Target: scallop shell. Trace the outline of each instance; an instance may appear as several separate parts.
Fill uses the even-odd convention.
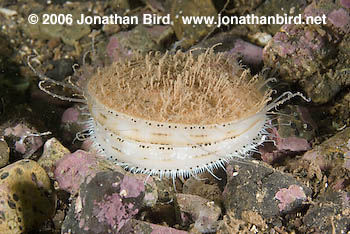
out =
[[[264,142],[266,137],[269,118],[266,104],[270,99],[270,90],[263,91],[261,83],[256,77],[251,77],[248,71],[244,70],[230,59],[222,54],[214,54],[212,50],[209,50],[195,58],[191,53],[178,52],[174,55],[149,54],[145,57],[137,53],[132,59],[125,61],[119,61],[106,68],[99,70],[87,83],[84,95],[87,99],[88,108],[92,118],[89,129],[92,134],[94,144],[105,157],[128,169],[132,172],[171,177],[194,175],[207,170],[212,173],[214,168],[223,167],[226,162],[235,157],[242,157],[255,150],[257,146]]]
[[[272,91],[264,85],[275,78],[272,78],[262,82],[257,75],[252,77],[249,72],[237,64],[234,59],[223,53],[214,54],[212,47],[196,57],[190,52],[170,54],[150,53],[145,56],[135,53],[127,59],[115,62],[110,66],[100,69],[87,81],[83,90],[78,86],[54,80],[36,71],[30,63],[31,56],[28,57],[28,65],[41,80],[38,85],[41,90],[52,96],[62,100],[82,103],[87,105],[90,117],[85,131],[77,133],[77,138],[81,140],[91,137],[93,144],[102,155],[132,172],[171,177],[185,177],[208,171],[215,177],[213,169],[220,167],[233,158],[247,156],[266,140],[269,133],[267,129],[271,127],[270,120],[271,110],[294,97],[298,96],[310,102],[302,93],[285,92],[270,103]],[[50,90],[51,85],[69,89],[79,93],[69,97],[63,96]]]
[[[189,125],[152,121],[132,117],[107,108],[100,103],[95,101],[90,103],[90,111],[93,118],[92,124],[94,142],[104,156],[113,161],[129,168],[132,172],[163,175],[170,176],[187,176],[199,173],[207,170],[211,171],[219,166],[223,166],[225,162],[234,157],[242,157],[254,149],[263,142],[268,119],[265,113],[260,113],[238,121],[221,124],[201,125]]]

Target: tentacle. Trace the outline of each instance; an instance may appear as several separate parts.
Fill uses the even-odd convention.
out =
[[[63,82],[58,81],[48,77],[43,74],[39,72],[31,65],[30,60],[35,57],[35,55],[31,55],[27,57],[27,63],[30,69],[43,81],[49,81],[49,82],[66,88],[70,88],[77,89],[76,87],[69,85]],[[80,91],[80,89],[77,90]]]
[[[51,82],[50,80],[41,80],[38,85],[40,89],[41,90],[53,97],[57,98],[64,101],[77,102],[86,104],[87,103],[85,99],[74,98],[66,97],[59,95],[55,94],[52,92],[43,87],[43,85],[46,81],[50,81]]]
[[[307,102],[310,102],[311,100],[311,98],[308,98],[306,97],[300,92],[293,93],[289,91],[287,91],[282,94],[271,103],[266,106],[265,109],[267,111],[268,111],[281,105],[292,98],[298,96],[300,97]]]
[[[54,84],[60,86],[64,88],[73,89],[79,92],[81,92],[81,89],[76,86],[75,86],[70,83],[69,84],[59,81],[53,79],[48,77],[43,74],[39,72],[35,69],[34,68],[30,62],[30,60],[34,57],[36,56],[32,55],[27,57],[27,63],[29,67],[40,79],[41,80],[38,85],[40,89],[51,96],[52,96],[61,100],[75,102],[86,103],[86,100],[77,98],[65,97],[54,93],[46,89],[43,85],[45,82],[49,82],[52,84]]]

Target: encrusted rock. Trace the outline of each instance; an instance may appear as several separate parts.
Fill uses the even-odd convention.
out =
[[[56,163],[54,174],[55,178],[58,183],[60,188],[72,194],[77,193],[81,184],[85,180],[88,182],[99,172],[103,170],[119,170],[120,172],[124,171],[122,169],[114,165],[103,159],[95,154],[86,152],[82,150],[79,150],[71,154],[67,154]]]
[[[89,180],[87,180],[81,185],[79,194],[73,203],[67,215],[62,228],[62,232],[81,233],[116,233],[133,217],[138,213],[142,206],[145,194],[145,189],[143,181],[123,174],[115,171],[106,171],[97,173],[94,177]]]
[[[350,137],[350,128],[346,128],[332,137],[327,140],[316,146],[311,150],[307,151],[303,156],[303,159],[309,160],[313,162],[318,165],[320,169],[324,170],[341,166],[347,168],[349,158],[344,157],[349,150],[347,144]]]
[[[229,211],[235,212],[235,218],[242,219],[243,212],[252,210],[255,211],[265,219],[278,219],[277,217],[286,213],[291,213],[303,207],[303,203],[311,193],[311,189],[306,186],[291,176],[274,169],[263,162],[258,162],[254,161],[240,163],[234,162],[230,163],[227,169],[228,181],[223,194],[225,207],[228,213]],[[291,197],[286,197],[286,191],[295,191],[295,195]]]
[[[303,24],[299,25],[289,24],[282,26],[280,32],[277,32],[273,38],[264,49],[263,58],[265,65],[273,67],[278,64],[278,72],[284,80],[291,82],[297,82],[304,90],[314,103],[326,103],[338,93],[343,86],[349,85],[349,80],[347,75],[343,71],[349,67],[349,54],[344,52],[342,48],[344,44],[349,44],[349,40],[348,36],[350,29],[350,18],[349,11],[344,8],[339,2],[334,3],[331,1],[323,0],[319,2],[314,2],[304,9],[303,17],[313,16],[313,17],[325,15],[327,19],[327,24],[315,25],[311,25]]]
[[[137,181],[141,181],[144,185],[143,189],[144,197],[143,195],[142,206],[152,207],[158,199],[158,193],[157,188],[152,178],[145,175],[136,175],[128,173],[120,167],[105,159],[93,153],[86,152],[82,150],[79,150],[73,153],[65,155],[64,157],[57,161],[55,167],[54,176],[58,183],[60,189],[62,189],[72,194],[78,193],[80,185],[84,183],[88,183],[99,173],[104,172],[108,172],[113,171],[118,172]]]
[[[56,197],[50,180],[45,171],[39,164],[34,161],[25,159],[12,164],[5,167],[0,170],[0,233],[24,233],[39,227],[43,222],[52,217],[55,211],[56,201]]]
[[[32,156],[43,144],[42,138],[41,137],[37,130],[30,126],[29,124],[25,123],[19,123],[14,126],[11,126],[5,129],[3,135],[10,140],[9,146],[12,142],[14,146],[12,146],[17,153],[21,154],[23,158],[28,158]]]
[[[307,5],[307,0],[275,0],[265,1],[261,4],[258,0],[254,0],[259,4],[254,5],[257,10],[253,11],[255,15],[260,17],[263,16],[270,16],[279,14],[282,17],[285,13],[289,16],[296,16],[301,13],[302,13],[304,9]],[[280,24],[267,24],[263,25],[251,24],[245,25],[250,28],[250,30],[254,31],[263,32],[267,32],[273,35],[278,32],[281,26]],[[250,0],[246,2],[251,2]]]

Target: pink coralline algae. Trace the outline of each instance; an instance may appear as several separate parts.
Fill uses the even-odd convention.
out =
[[[273,147],[264,147],[260,148],[261,157],[263,161],[268,163],[271,164],[275,162],[277,160],[286,155],[294,154],[300,152],[306,151],[310,149],[311,149],[311,147],[309,143],[306,139],[297,137],[290,137],[284,138],[280,136],[276,128],[272,128],[271,130],[274,137],[272,138],[275,142],[275,146]]]
[[[337,10],[333,10],[328,16],[328,20],[335,26],[339,28],[341,28],[345,27],[345,26],[350,24],[350,16],[348,12],[345,9],[341,8]]]
[[[145,191],[139,189],[142,187],[143,181],[132,178],[125,178],[129,176],[116,171],[103,170],[97,173],[89,181],[85,180],[80,186],[78,195],[74,202],[76,204],[71,206],[63,225],[62,232],[70,230],[72,231],[69,233],[96,233],[94,234],[116,233],[138,213],[144,204],[143,199],[145,195]]]
[[[350,16],[348,8],[349,4],[349,0],[338,1],[320,0],[314,1],[306,7],[302,15],[304,21],[308,17],[321,17],[326,16],[326,24],[313,25],[309,24],[301,24],[297,25],[293,24],[287,25],[283,25],[280,30],[269,42],[263,51],[263,60],[265,66],[275,67],[278,63],[278,70],[281,78],[288,82],[297,83],[304,91],[307,96],[315,103],[321,104],[329,101],[340,91],[342,87],[349,85],[349,79],[342,75],[338,75],[339,70],[347,69],[347,65],[344,61],[348,60],[348,54],[343,46],[349,44],[349,37],[345,36],[350,33]]]
[[[112,61],[116,61],[120,59],[122,59],[130,55],[132,53],[124,47],[119,41],[117,37],[113,36],[110,39],[108,44],[106,48],[106,52],[108,56]],[[120,32],[119,35],[125,35],[126,37],[127,32]]]
[[[343,167],[348,169],[349,171],[350,169],[350,138],[347,145],[348,151],[347,150],[344,154],[344,162]]]
[[[350,8],[350,0],[341,0],[340,3],[343,7],[348,8]]]
[[[78,121],[78,120],[80,113],[76,108],[72,107],[69,107],[71,108],[66,109],[63,114],[61,118],[61,121],[64,123],[73,123],[77,121]]]
[[[304,192],[303,188],[297,185],[290,185],[288,189],[287,188],[283,188],[276,193],[275,198],[276,200],[277,198],[280,202],[278,205],[280,211],[285,211],[289,204],[290,204],[297,200],[297,199],[306,200],[306,196]]]
[[[99,222],[107,223],[111,227],[117,227],[117,232],[121,229],[126,222],[130,220],[130,218],[137,214],[138,213],[138,209],[133,209],[133,205],[131,204],[127,205],[123,204],[122,200],[119,194],[115,193],[110,196],[106,196],[102,199],[104,200],[94,205],[96,205],[93,211],[97,218]]]
[[[234,46],[235,47],[228,52],[228,53],[233,54],[237,54],[241,56],[242,56],[243,63],[244,62],[250,64],[254,66],[257,66],[262,63],[262,48],[248,42],[246,42],[240,39],[239,39],[235,42]]]
[[[57,181],[61,189],[65,190],[73,194],[77,192],[81,183],[87,178],[88,179],[92,178],[98,171],[97,166],[96,156],[90,153],[80,150],[79,150],[71,154],[68,154],[56,163],[56,168],[54,174]]]
[[[144,183],[142,181],[132,177],[126,176],[125,176],[122,181],[120,187],[121,192],[125,191],[123,196],[124,198],[137,197],[141,194],[140,193],[144,191],[145,189]]]

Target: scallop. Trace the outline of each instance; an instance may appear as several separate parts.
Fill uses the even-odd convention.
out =
[[[215,54],[211,49],[195,57],[191,52],[185,53],[179,51],[174,54],[149,53],[145,56],[136,53],[133,57],[123,61],[118,61],[110,66],[100,69],[88,80],[84,93],[92,119],[90,127],[94,144],[102,155],[128,169],[132,172],[171,177],[184,177],[196,174],[207,170],[212,173],[214,168],[221,167],[232,158],[245,156],[259,145],[265,141],[269,119],[267,112],[271,108],[266,105],[270,98],[271,91],[265,88],[257,76],[253,77],[229,56],[222,53]]]
[[[43,80],[38,84],[42,90],[59,99],[79,102],[87,104],[90,116],[84,136],[88,133],[99,154],[134,173],[142,173],[175,178],[192,176],[205,171],[209,172],[215,177],[213,170],[223,166],[232,159],[245,157],[256,150],[258,146],[267,140],[270,118],[272,109],[295,96],[299,96],[308,101],[301,93],[285,92],[271,103],[271,91],[266,85],[266,81],[257,75],[253,77],[248,70],[243,68],[228,53],[214,53],[212,48],[196,56],[191,52],[164,53],[152,52],[145,55],[136,52],[129,57],[97,70],[87,81],[82,89],[75,87],[71,87],[81,92],[84,99],[63,97],[51,92],[42,85],[47,81],[56,85],[66,86],[39,73],[28,63],[30,67]]]

